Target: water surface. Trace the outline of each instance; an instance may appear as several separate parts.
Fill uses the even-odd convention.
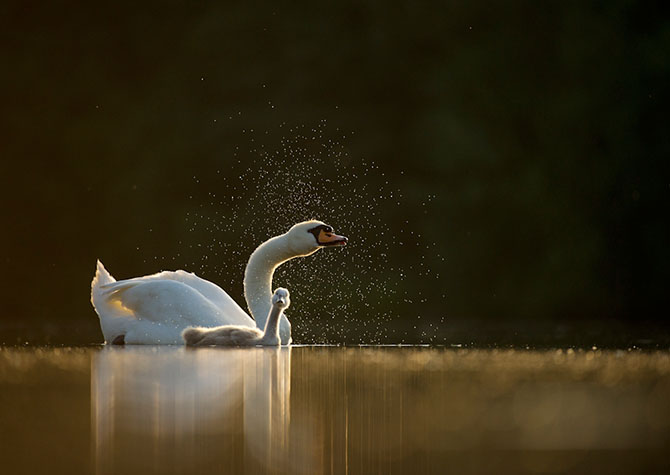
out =
[[[298,347],[275,349],[191,349],[172,347],[0,348],[0,456],[8,473],[267,473],[540,473],[585,471],[639,473],[667,469],[670,431],[670,353],[629,351],[495,350],[407,347]]]

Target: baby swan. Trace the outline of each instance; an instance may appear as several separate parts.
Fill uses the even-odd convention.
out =
[[[200,327],[188,327],[182,333],[182,338],[187,346],[276,346],[280,345],[279,328],[279,322],[283,312],[290,304],[289,291],[284,288],[277,288],[272,297],[272,305],[263,333],[258,329],[245,326],[227,325],[212,328]]]

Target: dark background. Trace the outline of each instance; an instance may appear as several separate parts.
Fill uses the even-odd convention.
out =
[[[298,221],[316,216],[350,237],[350,246],[291,263],[279,272],[276,282],[290,288],[294,303],[291,314],[296,342],[399,342],[557,345],[667,345],[670,194],[668,96],[670,73],[670,14],[667,2],[628,1],[334,2],[109,2],[5,2],[0,6],[2,206],[0,343],[92,343],[103,341],[89,298],[89,286],[98,257],[118,279],[181,267],[217,282],[242,304],[242,276],[246,259],[255,246]]]

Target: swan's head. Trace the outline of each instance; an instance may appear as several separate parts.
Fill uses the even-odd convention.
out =
[[[281,308],[282,310],[288,308],[290,305],[290,296],[288,290],[280,287],[276,289],[272,297],[272,305]]]
[[[315,220],[311,220],[294,225],[287,234],[292,249],[299,255],[303,256],[311,254],[323,247],[334,247],[346,245],[348,241],[346,237],[338,235],[333,232],[333,228],[320,221]]]

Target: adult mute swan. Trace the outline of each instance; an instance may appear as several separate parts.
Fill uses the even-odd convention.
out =
[[[91,301],[100,319],[101,328],[107,344],[183,344],[181,334],[186,327],[215,327],[225,325],[237,325],[264,329],[271,308],[272,278],[276,267],[293,258],[308,256],[322,248],[345,245],[348,238],[335,234],[331,227],[319,221],[313,220],[296,224],[286,233],[270,239],[259,246],[251,255],[245,270],[244,285],[245,298],[253,319],[219,286],[185,271],[165,271],[152,275],[120,281],[116,281],[98,260],[96,273],[91,284]],[[291,340],[291,326],[286,316],[282,314],[279,326],[279,334],[282,344],[289,344]]]
[[[192,346],[276,346],[280,345],[279,330],[279,322],[284,310],[290,306],[290,296],[288,290],[283,288],[277,288],[272,298],[272,307],[265,326],[264,332],[256,328],[251,328],[247,326],[227,325],[212,328],[196,327],[190,327],[181,332],[185,345]]]

